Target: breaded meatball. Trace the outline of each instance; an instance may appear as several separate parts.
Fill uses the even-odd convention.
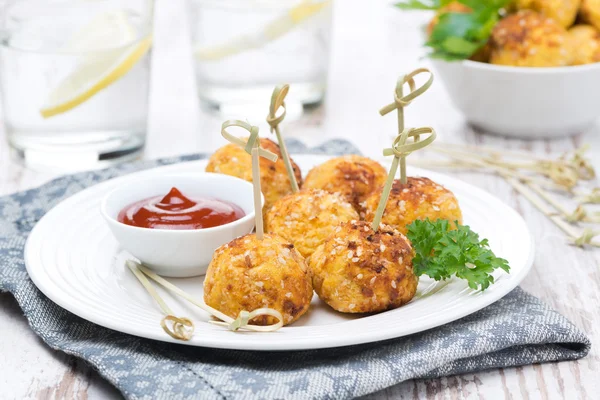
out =
[[[269,139],[261,138],[260,143],[261,147],[278,155],[278,159],[275,163],[260,156],[260,164],[261,189],[265,198],[265,206],[269,206],[278,199],[292,192],[291,186],[281,154],[278,144]],[[252,181],[252,173],[251,156],[242,148],[235,144],[227,144],[216,151],[210,158],[206,170],[208,172],[215,172],[238,177],[250,182]],[[300,168],[291,160],[295,175],[300,186],[302,180]]]
[[[233,318],[237,318],[240,312],[244,310],[249,312],[261,308],[270,308],[280,311],[284,318],[284,325],[294,322],[308,310],[313,294],[310,273],[303,257],[295,250],[293,245],[275,235],[264,234],[264,240],[258,240],[253,233],[238,238],[216,250],[207,271],[204,283],[204,300],[206,304]],[[250,322],[260,325],[276,324],[276,318],[269,316],[256,317]]]
[[[600,30],[600,0],[582,0],[580,12],[581,17],[582,21],[592,25],[597,29]]]
[[[408,226],[416,219],[424,220],[428,218],[433,221],[440,219],[450,220],[452,226],[455,220],[462,224],[462,214],[457,200],[453,193],[429,179],[420,177],[408,177],[406,186],[402,184],[400,180],[394,180],[381,222],[394,228],[406,235]],[[381,197],[382,189],[372,194],[367,200],[366,221],[373,221]]]
[[[322,189],[334,193],[341,193],[357,210],[360,214],[362,210],[361,204],[371,192],[384,184],[387,176],[387,171],[377,162],[366,157],[354,155],[349,155],[330,159],[324,163],[315,167],[307,174],[302,189]]]
[[[265,216],[265,228],[268,232],[276,234],[292,243],[302,256],[309,257],[334,231],[337,226],[341,223],[359,219],[359,215],[352,205],[346,201],[344,197],[338,193],[331,193],[318,189],[311,189],[286,196],[278,200],[268,211]]]
[[[412,265],[413,251],[407,238],[399,232],[388,226],[381,225],[376,233],[368,222],[360,221],[352,221],[339,226],[336,233],[328,238],[310,257],[309,265],[313,279],[313,286],[320,299],[337,311],[348,313],[356,313],[377,312],[397,308],[410,301],[415,295],[419,279],[414,274]]]
[[[554,20],[533,11],[522,10],[503,19],[497,23],[493,30],[490,41],[491,51],[490,60],[491,64],[526,67],[543,67],[566,66],[570,61],[567,39],[567,31]]]
[[[533,10],[553,19],[564,28],[568,28],[574,23],[581,4],[581,0],[516,0],[515,5],[518,10]]]
[[[436,14],[429,23],[427,27],[427,34],[430,35],[433,31],[439,20],[440,15],[447,13],[469,13],[472,11],[471,8],[463,4],[458,1],[454,1],[439,9]]]
[[[573,65],[579,65],[600,62],[600,31],[590,25],[585,25],[576,25],[568,31],[572,58],[571,63]]]

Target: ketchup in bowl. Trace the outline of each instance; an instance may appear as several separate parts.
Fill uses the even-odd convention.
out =
[[[228,224],[245,216],[244,211],[237,205],[224,201],[212,198],[203,198],[191,199],[183,195],[178,189],[173,187],[167,195],[148,198],[134,203],[127,206],[119,212],[118,221],[131,226],[154,229],[189,230],[214,227]]]

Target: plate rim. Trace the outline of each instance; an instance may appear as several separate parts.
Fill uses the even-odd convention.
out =
[[[410,170],[421,176],[443,176],[445,180],[454,181],[492,197],[503,205],[508,212],[518,219],[524,229],[530,245],[527,260],[517,276],[510,274],[510,282],[500,290],[488,294],[485,300],[468,307],[466,311],[458,314],[452,313],[432,320],[433,322],[418,325],[399,334],[394,334],[386,330],[378,330],[374,332],[359,332],[355,334],[326,340],[305,339],[304,341],[296,338],[292,346],[285,342],[279,345],[277,340],[269,342],[230,340],[223,339],[215,341],[211,339],[203,342],[176,340],[161,332],[141,332],[137,329],[119,325],[108,320],[94,317],[72,302],[68,302],[59,294],[54,293],[37,272],[32,259],[31,248],[36,241],[43,222],[55,209],[84,192],[99,185],[120,180],[134,179],[138,174],[151,174],[153,170],[162,173],[173,173],[172,169],[206,162],[206,158],[163,166],[158,166],[105,180],[80,191],[56,204],[38,221],[28,236],[24,249],[24,257],[27,273],[37,288],[49,299],[59,306],[85,320],[108,329],[142,338],[197,347],[228,349],[243,351],[295,351],[344,347],[395,339],[436,328],[466,317],[496,302],[514,290],[528,274],[533,266],[535,255],[535,242],[533,236],[524,219],[516,210],[488,191],[458,178],[438,172],[416,167],[409,166]],[[297,158],[311,157],[325,160],[336,156],[316,154],[293,154]],[[284,327],[285,330],[294,328]]]

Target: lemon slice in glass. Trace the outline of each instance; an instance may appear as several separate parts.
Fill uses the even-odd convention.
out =
[[[195,54],[198,59],[204,61],[217,61],[249,50],[259,48],[283,36],[308,19],[319,14],[321,10],[331,5],[331,0],[322,1],[314,0],[305,0],[300,3],[269,23],[262,29],[253,34],[237,36],[225,43],[209,47],[196,49]]]
[[[64,47],[64,51],[68,53],[77,52],[89,52],[70,74],[61,81],[50,93],[40,112],[45,119],[68,111],[76,107],[127,74],[148,51],[152,44],[152,37],[148,36],[127,47],[136,37],[136,33],[123,11],[115,11],[98,16],[76,34]]]

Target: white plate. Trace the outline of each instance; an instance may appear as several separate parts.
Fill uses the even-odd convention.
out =
[[[495,302],[518,285],[530,269],[533,259],[533,242],[524,220],[512,209],[490,194],[459,180],[429,171],[410,169],[409,174],[430,177],[454,192],[463,211],[464,221],[484,238],[488,238],[495,253],[510,262],[511,274],[497,273],[497,282],[483,293],[469,289],[464,281],[455,279],[438,284],[427,278],[421,278],[416,297],[408,304],[398,309],[370,316],[359,317],[337,313],[314,297],[310,312],[294,324],[272,333],[233,332],[208,323],[209,315],[177,298],[161,291],[176,313],[193,319],[196,326],[194,337],[188,342],[175,341],[162,330],[159,323],[163,316],[156,305],[124,265],[129,255],[119,247],[102,218],[99,209],[100,198],[115,186],[151,174],[204,171],[206,161],[202,160],[143,171],[104,182],[87,189],[63,201],[44,216],[30,234],[25,251],[27,269],[32,280],[45,295],[62,307],[87,320],[107,328],[150,339],[207,347],[248,350],[295,350],[337,347],[378,341],[403,336],[433,328],[466,316]],[[170,280],[197,298],[202,299],[202,277]],[[294,157],[304,173],[328,158],[323,156],[298,155]]]

